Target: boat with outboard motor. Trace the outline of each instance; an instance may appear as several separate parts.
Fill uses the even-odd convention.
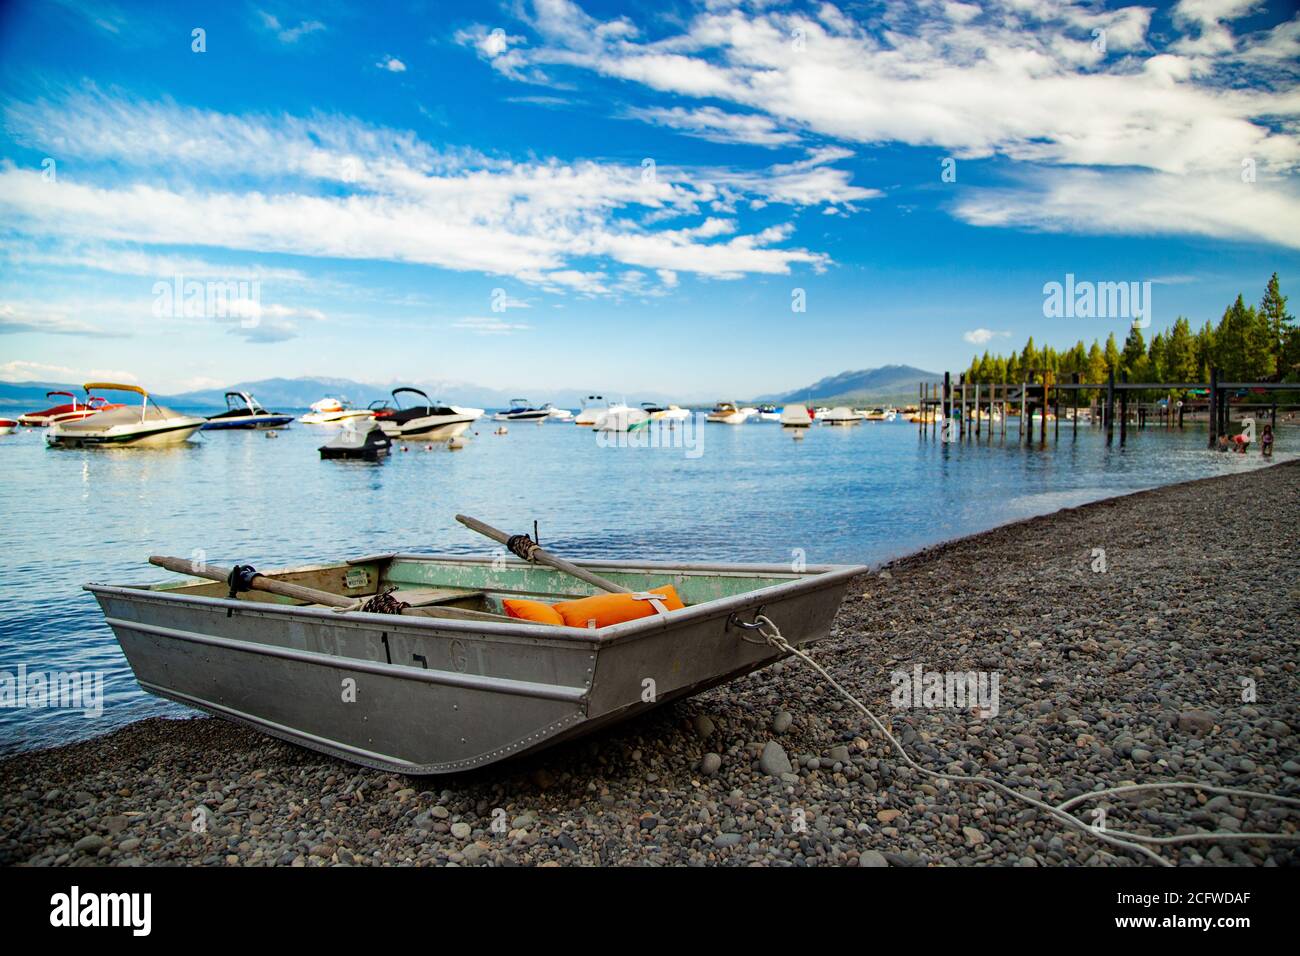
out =
[[[49,426],[46,439],[51,446],[79,448],[86,447],[129,447],[183,444],[207,422],[205,418],[180,414],[155,402],[151,404],[149,393],[139,386],[109,383],[88,383],[84,387],[88,394],[94,389],[126,391],[142,395],[142,403],[139,409],[122,405],[99,411],[85,419],[56,421]]]
[[[385,406],[379,409],[371,408],[377,422],[388,436],[399,441],[446,441],[457,437],[467,430],[472,423],[484,414],[484,410],[444,405],[433,402],[424,391],[413,387],[400,387],[392,390],[394,406]],[[413,394],[423,399],[423,403],[403,408],[399,396],[404,393]]]
[[[250,393],[235,391],[225,392],[227,411],[208,418],[207,422],[202,426],[203,430],[240,429],[266,429],[287,427],[294,419],[294,415],[267,411]]]

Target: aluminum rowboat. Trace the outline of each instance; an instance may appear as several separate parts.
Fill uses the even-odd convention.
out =
[[[467,620],[333,610],[262,592],[245,592],[232,601],[224,584],[187,578],[150,587],[89,584],[143,689],[359,765],[416,775],[455,773],[535,751],[747,674],[784,656],[745,628],[761,610],[796,647],[826,638],[850,579],[869,570],[860,566],[812,566],[797,572],[786,565],[684,564],[620,561],[573,562],[636,591],[672,583],[686,608],[590,631],[483,617],[500,611],[502,598],[571,599],[597,593],[587,583],[557,571],[515,559],[391,554],[262,574],[358,599],[396,585],[394,596],[414,606],[480,612]]]

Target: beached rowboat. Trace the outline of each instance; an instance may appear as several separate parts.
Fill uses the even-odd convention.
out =
[[[397,587],[392,597],[413,605],[400,615],[343,610],[263,591],[245,591],[232,600],[225,582],[187,580],[138,588],[89,584],[143,689],[253,726],[267,733],[361,765],[413,774],[453,773],[544,748],[748,673],[783,656],[746,628],[761,611],[795,647],[826,637],[849,580],[866,568],[818,565],[796,573],[788,565],[672,564],[637,561],[579,561],[567,566],[636,592],[672,583],[686,607],[598,629],[541,625],[501,616],[503,598],[565,600],[599,593],[596,588],[562,571],[515,559],[389,554],[264,574],[263,583],[287,590],[307,585],[342,605]],[[172,568],[186,563],[172,559],[154,559]]]

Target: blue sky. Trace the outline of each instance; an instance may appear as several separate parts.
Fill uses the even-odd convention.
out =
[[[1016,0],[871,4],[521,2],[366,5],[253,3],[198,5],[65,0],[6,4],[0,14],[0,380],[122,378],[168,393],[262,377],[324,375],[374,382],[472,382],[545,399],[550,391],[595,388],[663,399],[694,400],[788,389],[845,369],[901,362],[935,369],[964,367],[972,351],[1124,334],[1126,319],[1045,319],[1042,285],[1065,279],[1153,282],[1153,324],[1216,318],[1237,291],[1256,301],[1273,270],[1294,295],[1300,262],[1300,21],[1290,4],[1195,0],[1162,6]],[[236,309],[162,309],[157,288],[177,282],[258,282]]]

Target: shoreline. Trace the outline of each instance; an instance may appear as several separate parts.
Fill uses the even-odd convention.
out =
[[[454,777],[413,778],[356,768],[215,718],[149,718],[87,740],[9,755],[0,761],[0,863],[560,864],[907,865],[980,863],[1134,865],[1139,860],[977,787],[933,786],[904,765],[805,664],[791,660],[607,730],[517,761]],[[1193,778],[1276,793],[1294,793],[1300,781],[1295,630],[1297,528],[1284,515],[1300,513],[1300,462],[1132,492],[1016,521],[901,555],[854,583],[830,635],[813,655],[893,729],[917,761],[934,769],[980,769],[1020,790],[1060,801],[1097,785]],[[1171,834],[1187,822],[1200,828],[1295,832],[1300,814],[1185,791],[1111,802],[1112,827]],[[890,673],[917,665],[936,671],[985,671],[1001,675],[1001,712],[983,721],[964,711],[890,708]],[[1179,863],[1295,864],[1300,857],[1290,845],[1244,842],[1164,848],[1162,854]],[[790,756],[794,778],[768,775],[762,753],[774,743]],[[1257,701],[1239,701],[1241,680],[1254,681]],[[189,823],[201,804],[209,826],[196,834]],[[1094,548],[1106,549],[1107,571],[1096,573]],[[497,808],[505,811],[507,833],[492,829]]]

